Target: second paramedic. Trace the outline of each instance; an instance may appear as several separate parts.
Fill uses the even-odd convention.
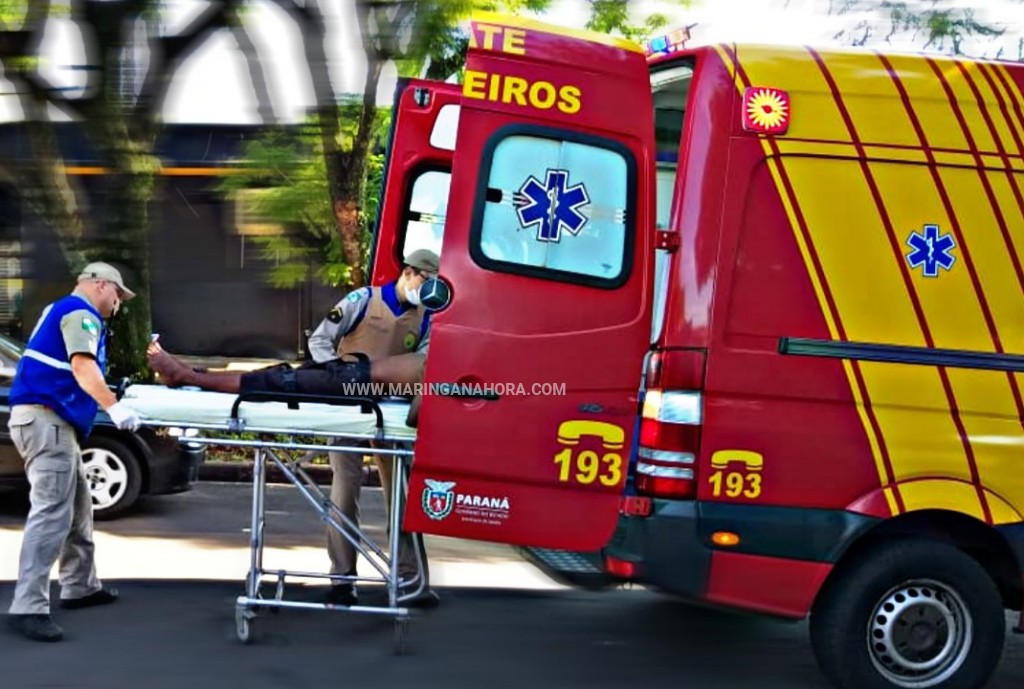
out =
[[[136,296],[125,285],[119,271],[109,264],[96,262],[83,268],[73,292],[46,307],[32,332],[18,367],[10,394],[9,426],[12,440],[23,460],[30,485],[30,510],[25,526],[17,579],[8,621],[12,628],[34,641],[59,642],[64,633],[50,616],[50,576],[53,565],[59,561],[60,607],[75,610],[116,602],[117,591],[104,587],[95,571],[92,502],[80,445],[91,433],[98,407],[102,407],[119,429],[136,430],[140,424],[139,414],[118,400],[105,381],[107,328],[103,321],[115,315],[122,303]]]
[[[315,361],[320,362],[357,352],[367,355],[371,361],[417,351],[425,337],[429,323],[426,311],[419,303],[419,289],[427,279],[436,276],[439,263],[438,255],[424,248],[411,253],[405,260],[402,271],[397,280],[378,287],[365,287],[352,292],[340,301],[309,337],[308,345],[310,354]],[[331,500],[345,515],[358,524],[359,498],[363,474],[362,454],[330,452],[330,464],[333,472]],[[437,595],[430,591],[425,552],[419,539],[403,534],[398,558],[400,578],[411,580],[417,572],[416,545],[423,563],[424,593],[406,604],[412,606],[428,607],[437,604]],[[327,529],[327,548],[331,563],[331,574],[352,576],[356,574],[357,550],[345,537],[332,528]],[[340,605],[354,605],[358,601],[354,583],[345,582],[331,587],[327,602]],[[391,456],[377,456],[376,460],[388,510],[391,482],[393,477]]]

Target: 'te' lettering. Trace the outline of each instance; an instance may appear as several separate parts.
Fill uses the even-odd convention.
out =
[[[519,55],[526,55],[525,43],[526,39],[526,30],[483,24],[476,24],[470,33],[469,42],[469,47],[474,48],[482,47],[477,39],[477,30],[482,34],[482,46],[485,50],[496,50],[507,53]],[[500,46],[496,44],[496,37],[501,39]]]

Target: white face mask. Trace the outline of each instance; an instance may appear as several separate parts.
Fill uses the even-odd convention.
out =
[[[421,304],[420,297],[420,293],[419,289],[405,288],[405,294],[407,302],[415,306],[419,306]]]

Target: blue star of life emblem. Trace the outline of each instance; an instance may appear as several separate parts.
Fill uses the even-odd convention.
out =
[[[517,212],[521,224],[525,229],[537,225],[537,240],[547,242],[559,242],[564,230],[575,236],[581,232],[587,221],[586,217],[580,213],[580,209],[591,201],[584,185],[580,183],[567,187],[569,170],[548,169],[544,183],[531,175],[518,191],[516,200]]]
[[[939,267],[950,271],[955,261],[955,256],[950,252],[957,246],[950,232],[940,235],[938,225],[924,225],[924,234],[914,231],[906,242],[912,248],[907,257],[912,269],[924,265],[923,273],[925,277],[937,277]]]

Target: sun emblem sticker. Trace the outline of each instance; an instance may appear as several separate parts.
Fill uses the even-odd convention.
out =
[[[782,134],[788,130],[791,112],[790,100],[787,92],[779,89],[760,87],[750,87],[745,89],[743,103],[743,126],[746,131],[769,134]]]
[[[913,231],[907,241],[910,250],[907,255],[907,260],[912,268],[923,267],[923,276],[933,278],[939,276],[939,266],[947,271],[951,270],[955,262],[955,256],[951,253],[957,244],[950,233],[940,234],[939,224],[928,224],[923,227],[923,233]]]

